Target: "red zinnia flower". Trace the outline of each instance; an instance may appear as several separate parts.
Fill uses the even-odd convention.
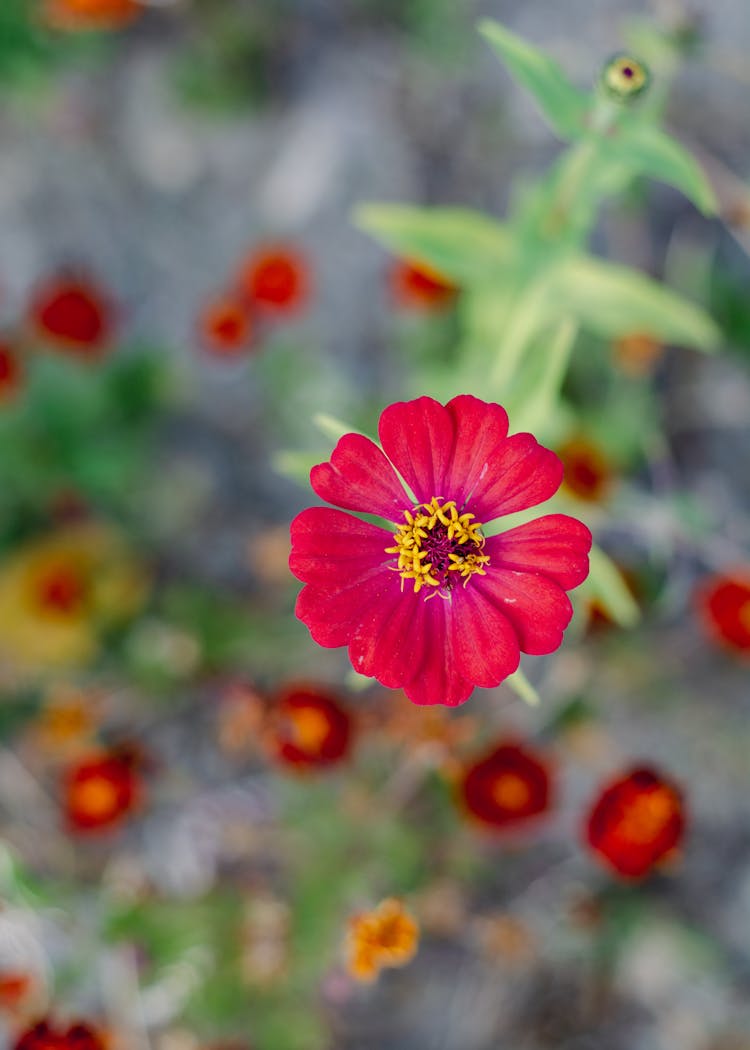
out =
[[[428,397],[389,406],[380,417],[379,434],[383,450],[363,435],[347,434],[339,441],[330,461],[312,468],[311,485],[319,497],[346,509],[378,515],[395,523],[395,531],[387,531],[337,509],[316,507],[305,510],[292,522],[290,568],[307,585],[298,597],[296,612],[319,644],[328,647],[347,645],[354,669],[392,688],[402,687],[414,703],[456,705],[466,700],[475,686],[495,687],[518,668],[521,651],[538,655],[556,650],[573,613],[565,591],[579,585],[587,575],[591,533],[581,522],[562,514],[549,515],[486,539],[481,524],[540,503],[554,494],[562,480],[562,464],[528,433],[507,437],[508,419],[503,407],[463,394],[444,406]]]
[[[48,1020],[44,1020],[23,1032],[14,1043],[14,1050],[104,1050],[105,1044],[101,1036],[94,1028],[87,1024],[79,1022],[71,1025],[66,1029],[53,1027]]]
[[[250,302],[258,308],[269,313],[291,315],[299,312],[307,305],[310,294],[311,279],[309,266],[304,256],[295,249],[280,245],[263,248],[246,260],[239,277],[240,289]]]
[[[66,819],[69,829],[81,832],[96,832],[113,828],[139,805],[142,795],[142,786],[138,759],[129,749],[86,758],[68,772],[64,788],[64,806]]]
[[[454,299],[458,290],[454,284],[427,265],[407,260],[397,260],[392,266],[389,275],[389,282],[391,293],[396,304],[402,308],[432,311],[444,307]]]
[[[5,403],[12,399],[17,393],[22,380],[22,369],[17,355],[11,346],[0,342],[0,404]]]
[[[326,694],[303,687],[289,689],[279,700],[275,710],[276,724],[273,734],[273,748],[277,759],[283,763],[303,768],[332,765],[346,757],[350,749],[352,732],[351,718],[337,700]]]
[[[488,754],[466,770],[460,789],[462,802],[469,813],[483,823],[500,829],[514,828],[546,812],[550,808],[551,782],[548,768],[543,759],[529,750],[512,743],[505,743],[497,746]]]
[[[96,358],[107,348],[113,336],[114,318],[113,308],[106,294],[94,283],[73,278],[63,277],[51,280],[38,287],[32,299],[30,310],[31,321],[40,338],[55,347],[82,357]]]
[[[586,829],[586,839],[591,849],[622,877],[635,879],[643,877],[679,845],[684,835],[685,820],[681,793],[677,787],[649,768],[642,767],[635,769],[607,786],[597,800],[589,816]]]
[[[221,296],[209,303],[199,318],[200,335],[205,348],[214,355],[222,357],[236,357],[248,349],[252,333],[252,328],[249,314],[243,303],[232,295]]]
[[[699,612],[710,634],[720,643],[737,653],[750,654],[750,568],[741,567],[735,573],[713,577],[705,583],[698,593],[697,599]]]

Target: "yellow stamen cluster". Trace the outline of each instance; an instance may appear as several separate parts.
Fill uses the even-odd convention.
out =
[[[481,532],[481,523],[473,520],[475,516],[468,512],[459,515],[455,501],[444,501],[434,496],[429,503],[419,504],[411,511],[405,511],[405,523],[397,526],[394,546],[386,548],[386,553],[398,554],[398,567],[402,580],[412,580],[416,594],[426,585],[436,588],[431,597],[449,586],[447,572],[457,572],[465,584],[474,573],[485,575],[484,566],[490,561],[489,556],[481,553],[486,540]]]

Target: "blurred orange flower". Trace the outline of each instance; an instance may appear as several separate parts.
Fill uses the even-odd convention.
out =
[[[645,333],[632,333],[621,337],[613,345],[615,362],[623,372],[634,378],[643,377],[651,373],[664,352],[663,344],[651,336]]]
[[[600,448],[585,436],[574,436],[556,450],[564,466],[564,489],[579,499],[589,502],[600,502],[610,493],[614,479],[614,469]]]
[[[143,784],[138,757],[127,749],[105,753],[98,753],[80,761],[67,771],[64,781],[63,793],[65,818],[68,829],[75,832],[95,832],[111,830],[117,826],[141,804],[143,796]]]
[[[249,313],[242,301],[229,293],[217,297],[208,303],[199,318],[199,330],[202,343],[206,350],[217,357],[234,358],[241,355],[249,349],[252,335],[252,326]]]
[[[289,686],[272,708],[272,751],[274,758],[282,764],[302,770],[334,765],[348,757],[352,741],[352,718],[337,698],[314,687]]]
[[[30,973],[9,971],[0,972],[0,1012],[16,1013],[23,1002],[28,996],[34,985],[34,978]]]
[[[146,576],[118,533],[102,525],[87,523],[72,526],[30,542],[13,553],[0,566],[0,663],[21,677],[58,668],[84,665],[92,660],[98,651],[100,630],[108,624],[129,618],[143,603],[147,589]]]
[[[143,13],[144,8],[139,0],[42,0],[42,20],[52,28],[69,31],[84,30],[108,30],[121,28],[128,25]]]
[[[40,284],[33,293],[29,309],[30,323],[38,338],[50,347],[82,358],[93,359],[99,358],[111,344],[114,333],[114,308],[107,294],[94,281],[59,275]]]
[[[417,950],[419,938],[419,927],[415,918],[405,909],[400,901],[394,898],[384,899],[373,911],[357,915],[350,920],[347,947],[347,961],[349,971],[357,980],[367,982],[375,979],[382,968],[403,966],[413,958]]]
[[[642,878],[677,849],[683,838],[685,827],[685,819],[681,793],[677,787],[654,770],[639,766],[610,783],[597,798],[588,818],[585,831],[586,841],[595,854],[620,876],[630,879]]]
[[[29,727],[29,736],[35,747],[54,757],[69,757],[89,746],[100,718],[101,694],[62,684],[57,682],[49,692],[43,709]]]
[[[305,257],[298,249],[282,244],[264,246],[252,254],[241,267],[239,278],[239,289],[251,304],[266,313],[280,315],[292,315],[298,313],[307,306],[311,293],[311,269]]]
[[[696,595],[698,612],[707,631],[719,644],[738,654],[750,655],[750,567],[743,566],[732,572],[712,577],[703,583]]]
[[[517,744],[508,742],[497,745],[486,755],[466,769],[460,788],[460,797],[466,812],[483,824],[498,829],[514,829],[547,812],[550,808],[552,789],[549,768],[542,756]]]
[[[388,277],[391,294],[396,305],[403,308],[429,311],[443,308],[454,299],[458,291],[457,287],[446,278],[427,265],[408,260],[397,260],[392,266]]]

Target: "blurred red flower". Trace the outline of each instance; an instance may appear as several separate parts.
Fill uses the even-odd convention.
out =
[[[541,756],[518,744],[507,742],[496,746],[489,753],[466,769],[460,787],[461,801],[467,812],[484,824],[499,829],[515,828],[547,812],[551,805],[552,786],[548,764]]]
[[[312,468],[311,485],[320,498],[347,509],[377,515],[395,523],[395,531],[388,531],[334,508],[314,507],[301,512],[291,525],[290,570],[307,585],[297,599],[296,612],[318,644],[328,647],[347,645],[354,669],[392,689],[402,687],[413,703],[458,705],[467,699],[475,686],[495,687],[518,668],[521,651],[538,655],[556,650],[573,613],[566,591],[582,583],[588,572],[589,530],[579,521],[561,514],[548,515],[486,539],[482,523],[537,505],[553,495],[562,480],[562,464],[528,433],[507,437],[508,419],[503,407],[464,394],[443,405],[427,397],[392,405],[381,414],[379,434],[383,450],[365,436],[348,433],[338,442],[330,461]]]
[[[330,766],[346,758],[350,751],[352,738],[352,720],[348,713],[336,698],[320,691],[305,687],[290,687],[279,699],[274,708],[274,728],[272,734],[272,746],[275,758],[283,764],[303,768]]]
[[[589,846],[611,869],[624,878],[637,879],[645,876],[679,846],[684,836],[685,818],[681,793],[676,786],[648,767],[638,767],[610,783],[602,792],[594,804],[586,825],[586,840]]]
[[[113,337],[114,323],[114,309],[106,293],[95,283],[74,278],[61,277],[51,279],[37,287],[30,304],[30,321],[39,338],[54,348],[85,358],[98,358],[107,348]]]
[[[56,29],[71,31],[102,30],[116,29],[127,26],[145,10],[139,0],[42,0],[42,17],[46,24]]]
[[[311,292],[311,271],[305,256],[295,248],[282,245],[269,245],[258,250],[245,261],[239,276],[239,286],[242,293],[253,306],[268,314],[291,315],[298,313],[307,306]]]
[[[95,832],[113,829],[138,807],[142,799],[143,787],[139,759],[130,749],[124,749],[108,753],[93,755],[82,760],[68,771],[64,786],[64,806],[66,821],[69,830],[79,832]]]
[[[202,343],[207,351],[218,357],[234,358],[248,350],[252,334],[252,327],[250,315],[243,302],[233,295],[222,295],[208,303],[199,318],[199,330]]]
[[[66,1028],[56,1028],[46,1019],[21,1033],[14,1045],[13,1050],[105,1050],[105,1042],[101,1035],[90,1025],[83,1023],[75,1023]]]
[[[15,1012],[19,1006],[28,995],[34,984],[34,976],[30,973],[9,970],[5,972],[0,972],[0,1011]]]
[[[741,567],[732,573],[713,577],[706,581],[698,591],[697,600],[698,611],[707,630],[719,643],[737,653],[750,655],[750,567]]]
[[[590,502],[598,502],[607,496],[611,488],[614,476],[613,468],[599,447],[587,438],[574,437],[556,450],[564,466],[564,487],[577,498]]]
[[[392,297],[396,305],[403,308],[429,311],[443,308],[454,300],[458,290],[456,286],[436,271],[424,264],[408,260],[397,260],[393,264],[389,273],[389,284]]]
[[[23,380],[23,370],[17,354],[13,348],[6,343],[0,343],[0,404],[6,403],[16,396]]]

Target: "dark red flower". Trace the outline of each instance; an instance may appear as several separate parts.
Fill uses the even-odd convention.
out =
[[[54,1027],[49,1021],[44,1020],[21,1033],[14,1045],[13,1050],[105,1050],[105,1043],[102,1037],[92,1026],[80,1022],[70,1025],[67,1029]]]
[[[564,487],[579,499],[591,502],[598,502],[608,494],[612,484],[614,473],[611,465],[597,445],[584,437],[576,437],[568,441],[556,451],[562,461],[564,469]]]
[[[739,654],[750,655],[750,567],[741,567],[730,574],[715,576],[706,581],[699,590],[697,596],[698,611],[707,630],[720,644]]]
[[[140,765],[130,748],[92,756],[81,761],[68,771],[64,786],[64,808],[68,829],[79,832],[93,832],[109,830],[121,823],[141,802],[143,790]]]
[[[515,828],[549,811],[552,791],[549,769],[543,758],[524,747],[511,743],[502,743],[466,770],[460,788],[461,800],[467,812],[484,824],[500,829]]]
[[[389,273],[389,283],[392,297],[397,306],[404,308],[429,311],[443,308],[455,299],[458,290],[456,286],[444,277],[424,264],[408,260],[396,260]]]
[[[383,450],[363,435],[347,434],[338,442],[330,461],[312,468],[311,485],[320,498],[347,509],[377,515],[395,523],[395,529],[385,530],[335,508],[313,507],[302,512],[292,523],[291,571],[307,585],[297,599],[296,612],[320,646],[348,646],[353,669],[391,688],[402,688],[414,703],[455,705],[467,700],[475,686],[495,687],[518,668],[520,653],[547,654],[558,648],[573,611],[565,591],[582,583],[588,572],[589,530],[575,519],[559,514],[546,516],[486,539],[481,524],[541,503],[555,493],[563,476],[559,459],[527,433],[507,437],[508,419],[503,407],[463,394],[444,406],[428,397],[389,406],[382,414],[378,428]]]
[[[233,295],[222,295],[210,302],[199,317],[199,328],[201,340],[205,348],[215,356],[231,358],[236,357],[248,350],[252,335],[252,327],[250,315],[243,302]]]
[[[250,303],[260,310],[269,314],[290,315],[298,313],[308,304],[311,288],[311,276],[308,262],[297,249],[281,245],[269,245],[257,251],[247,259],[240,272],[239,281],[240,290]]]
[[[616,873],[626,878],[637,879],[646,875],[681,843],[686,826],[681,792],[676,786],[648,767],[639,767],[610,783],[599,796],[588,818],[586,829],[586,839],[590,848]]]
[[[352,732],[352,722],[350,716],[337,699],[325,693],[305,687],[288,688],[275,705],[272,744],[275,756],[282,763],[302,768],[307,768],[332,765],[344,759],[350,751]]]
[[[16,396],[23,380],[23,371],[17,354],[11,346],[5,343],[0,343],[0,404],[6,403]]]
[[[30,307],[31,322],[39,337],[55,348],[86,358],[98,358],[107,348],[113,338],[114,322],[114,309],[106,293],[93,282],[67,277],[51,279],[39,286],[33,295]]]

